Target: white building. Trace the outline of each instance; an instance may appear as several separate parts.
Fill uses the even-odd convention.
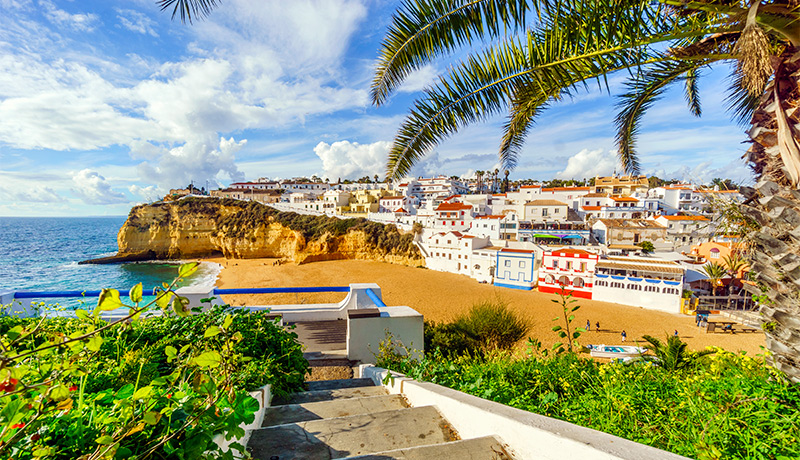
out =
[[[531,290],[537,284],[536,263],[535,251],[527,249],[520,249],[502,248],[497,253],[497,258],[494,281],[493,285],[504,287],[527,290]]]
[[[425,247],[428,254],[426,265],[429,269],[472,276],[471,258],[474,250],[488,245],[488,238],[480,238],[470,235],[466,235],[456,230],[431,234],[425,242]]]
[[[538,200],[529,201],[524,204],[522,213],[524,221],[529,221],[532,223],[557,222],[564,222],[568,220],[568,205],[561,201],[550,199],[536,199]]]
[[[383,197],[379,199],[379,207],[378,212],[381,213],[407,212],[409,208],[408,197],[400,195],[398,196],[389,196]]]
[[[450,230],[462,231],[470,228],[473,215],[473,206],[468,204],[455,202],[453,203],[441,203],[435,210],[436,226]]]
[[[617,257],[610,256],[597,262],[594,275],[594,283],[592,289],[592,300],[612,302],[679,314],[684,274],[684,267],[674,262],[649,258]]]
[[[714,230],[712,223],[707,217],[696,215],[663,215],[655,218],[654,220],[667,228],[667,235],[676,247],[698,244],[709,240],[713,236]]]

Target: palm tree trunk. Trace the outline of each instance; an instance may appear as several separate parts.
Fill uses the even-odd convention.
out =
[[[759,107],[753,115],[750,136],[753,142],[746,156],[757,176],[756,188],[743,187],[742,192],[747,199],[743,211],[758,222],[762,228],[749,234],[750,248],[749,254],[751,269],[757,282],[765,289],[770,302],[761,304],[760,311],[764,321],[767,347],[772,353],[773,364],[793,381],[800,382],[800,190],[790,182],[780,154],[778,137],[779,125],[778,117],[786,115],[792,139],[795,143],[800,137],[795,126],[800,118],[800,112],[793,112],[800,104],[799,76],[800,62],[790,61],[796,49],[789,47],[775,62],[775,79],[768,85]]]

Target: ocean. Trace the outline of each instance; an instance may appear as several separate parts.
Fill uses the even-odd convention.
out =
[[[104,288],[115,288],[125,292],[141,281],[146,292],[165,282],[171,282],[177,274],[178,261],[151,263],[131,263],[107,265],[78,265],[79,261],[115,254],[117,250],[116,234],[125,221],[125,217],[112,217],[60,218],[36,218],[0,217],[0,290],[98,290]],[[219,267],[214,264],[203,264],[196,273],[185,281],[183,285],[213,285],[218,275]],[[51,299],[63,306],[69,307],[78,304],[78,300]]]

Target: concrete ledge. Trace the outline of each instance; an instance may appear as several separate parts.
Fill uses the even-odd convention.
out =
[[[463,439],[468,439],[489,436],[498,436],[508,447],[511,454],[519,459],[544,459],[561,460],[567,458],[638,460],[675,460],[687,458],[678,455],[588,428],[503,405],[432,383],[420,382],[402,375],[369,365],[361,365],[359,369],[360,377],[372,378],[376,385],[383,386],[392,394],[403,394],[412,406],[434,405],[459,433]],[[385,386],[382,381],[390,372],[393,377]]]
[[[238,442],[246,449],[248,443],[253,431],[261,428],[264,418],[266,408],[270,407],[272,399],[271,385],[268,384],[258,389],[250,392],[250,395],[258,401],[259,407],[255,414],[254,420],[252,423],[240,426],[246,433],[240,438],[236,438],[229,440],[225,440],[222,434],[215,435],[214,442],[224,451],[229,451],[232,443]]]
[[[374,355],[379,352],[380,343],[386,339],[387,331],[391,333],[394,340],[401,342],[410,349],[415,350],[423,349],[424,345],[424,323],[422,315],[409,307],[403,306],[395,307],[382,307],[375,309],[379,315],[375,316],[362,317],[356,316],[348,318],[348,322],[346,342],[348,359],[365,363],[374,361]],[[421,352],[413,351],[413,358],[421,358]],[[400,348],[397,352],[404,352]]]

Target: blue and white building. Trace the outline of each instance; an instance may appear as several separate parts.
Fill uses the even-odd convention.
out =
[[[529,249],[521,249],[503,248],[497,252],[497,258],[494,281],[494,285],[504,287],[527,290],[531,290],[536,284],[538,280],[536,261],[536,251]]]

